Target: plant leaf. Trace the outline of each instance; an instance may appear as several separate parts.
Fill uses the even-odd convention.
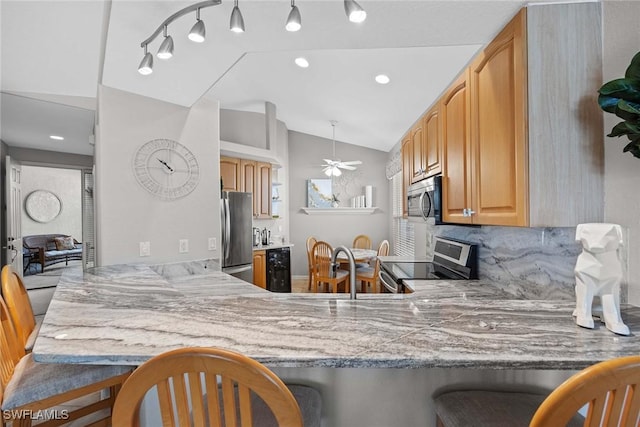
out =
[[[624,135],[634,133],[627,126],[627,122],[624,122],[624,121],[619,123],[615,126],[612,129],[611,133],[606,136],[610,137],[618,137]]]
[[[630,152],[634,157],[639,158],[640,158],[640,145],[636,142],[631,142],[624,147],[623,152]]]
[[[615,112],[615,115],[623,119],[623,120],[636,122],[640,121],[640,111],[636,109],[633,105],[629,103],[624,100],[620,100],[617,104]]]
[[[603,95],[601,94],[598,98],[598,102],[601,109],[605,111],[610,113],[615,114],[617,104],[619,100],[619,98],[613,97],[607,95]]]
[[[599,90],[599,94],[615,98],[624,99],[628,101],[640,103],[640,80],[624,79],[616,79],[604,84]]]
[[[640,80],[640,52],[637,52],[632,59],[630,64],[625,73],[625,77],[628,79],[633,79]]]
[[[636,103],[627,101],[623,99],[621,99],[618,103],[618,108],[622,109],[627,112],[631,113],[640,114],[640,103]]]

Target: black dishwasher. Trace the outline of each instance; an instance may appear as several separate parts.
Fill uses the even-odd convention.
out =
[[[266,289],[269,291],[274,292],[291,293],[290,254],[290,248],[287,247],[280,248],[268,249],[266,252]]]

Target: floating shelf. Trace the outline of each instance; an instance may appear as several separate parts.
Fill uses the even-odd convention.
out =
[[[315,215],[336,214],[349,215],[353,214],[358,215],[363,215],[372,214],[378,209],[377,207],[365,208],[349,208],[345,207],[329,208],[316,208],[300,207],[307,215]]]

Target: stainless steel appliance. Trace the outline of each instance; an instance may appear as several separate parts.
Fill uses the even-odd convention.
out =
[[[448,238],[436,237],[433,262],[391,262],[385,261],[381,262],[379,276],[382,285],[388,292],[397,293],[405,292],[404,280],[455,280],[478,279],[477,264],[477,244]]]
[[[407,190],[407,200],[408,216],[411,218],[417,218],[425,221],[429,218],[434,218],[436,224],[442,224],[442,177],[438,175],[420,181],[409,186]]]
[[[282,248],[268,249],[266,252],[266,290],[273,292],[277,292],[290,293],[291,291],[290,253],[290,247],[284,247]]]
[[[253,259],[253,239],[252,220],[253,214],[252,193],[222,191],[221,207],[222,241],[220,256],[222,271],[250,283],[253,281],[252,263]]]

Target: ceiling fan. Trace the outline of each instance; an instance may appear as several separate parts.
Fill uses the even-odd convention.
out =
[[[322,159],[326,163],[323,165],[323,172],[328,176],[339,176],[343,173],[340,169],[350,170],[354,170],[357,168],[353,165],[359,165],[363,163],[359,160],[351,161],[344,161],[328,159]],[[337,123],[337,121],[334,120],[330,121],[333,128],[333,158],[336,159],[335,152],[335,126]]]

